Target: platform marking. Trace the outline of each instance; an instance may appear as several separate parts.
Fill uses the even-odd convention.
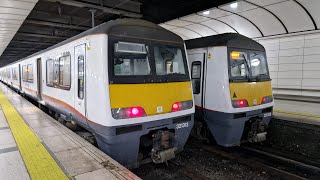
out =
[[[9,102],[5,95],[0,91],[0,104],[7,120],[19,150],[30,176],[34,180],[46,180],[44,179],[56,180],[54,179],[61,180],[68,179],[68,178],[61,169],[56,162],[52,157],[32,130],[25,122],[19,114],[15,109],[13,105]]]
[[[320,115],[308,114],[296,112],[293,112],[281,110],[274,110],[274,112],[286,114],[297,115],[298,116],[302,116],[316,118],[320,118]]]

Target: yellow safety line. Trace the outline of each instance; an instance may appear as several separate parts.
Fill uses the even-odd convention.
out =
[[[283,110],[274,110],[274,112],[288,114],[302,116],[316,118],[320,118],[320,115],[308,114],[296,112],[292,112]]]
[[[3,93],[0,90],[0,103],[3,111],[9,124],[11,130],[17,144],[20,152],[25,164],[30,176],[34,180],[43,180],[47,179],[54,180],[54,179],[59,180],[68,179],[68,178],[61,169],[40,141],[38,137],[34,133],[11,104]]]

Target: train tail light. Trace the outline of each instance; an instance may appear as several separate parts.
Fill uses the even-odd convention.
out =
[[[193,107],[193,101],[191,100],[188,101],[176,102],[172,104],[171,112],[172,110],[172,112],[179,111],[183,110],[190,109]]]
[[[124,119],[140,117],[146,116],[145,110],[142,107],[138,106],[133,106],[135,107],[121,108],[114,108],[111,110],[113,118],[116,119]]]
[[[266,96],[267,97],[263,97],[261,100],[261,104],[271,103],[273,100],[273,96]]]
[[[248,107],[248,103],[247,100],[243,99],[239,100],[232,100],[232,106],[235,108],[239,108]]]

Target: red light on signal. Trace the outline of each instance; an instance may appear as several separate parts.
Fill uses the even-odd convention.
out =
[[[180,103],[177,102],[173,104],[172,107],[172,111],[178,111],[182,108],[181,107]]]

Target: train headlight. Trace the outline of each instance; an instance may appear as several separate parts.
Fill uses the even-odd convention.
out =
[[[247,100],[243,99],[239,100],[232,100],[232,105],[235,109],[236,108],[248,107],[248,103]]]
[[[171,112],[172,110],[172,112],[177,111],[185,110],[187,109],[191,109],[193,105],[193,101],[191,100],[188,101],[176,102],[172,104]]]
[[[139,106],[134,106],[136,107],[120,108],[115,108],[111,109],[111,112],[114,119],[124,119],[140,117],[146,116],[145,110],[141,107]]]
[[[261,101],[261,104],[271,103],[273,100],[273,96],[265,96],[267,97],[263,97]]]

